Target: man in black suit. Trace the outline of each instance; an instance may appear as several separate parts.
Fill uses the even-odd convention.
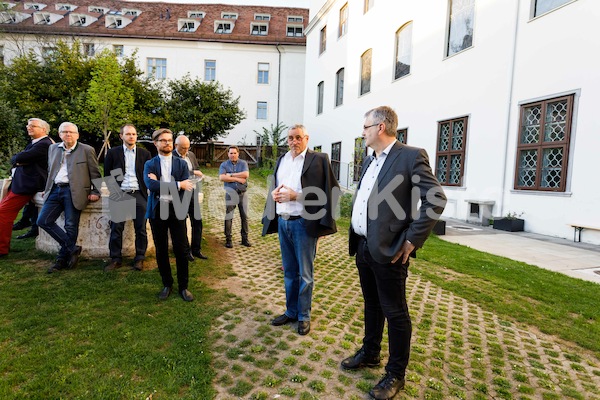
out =
[[[36,193],[44,190],[48,173],[48,148],[54,142],[47,136],[51,128],[46,121],[36,118],[28,119],[27,130],[28,134],[32,140],[23,150],[12,157],[11,162],[14,172],[10,188],[7,194],[0,203],[0,257],[8,255],[13,227],[14,220],[23,206],[29,203]]]
[[[123,145],[112,148],[107,152],[104,163],[104,176],[115,174],[121,193],[111,193],[111,197],[117,197],[124,193],[135,198],[135,217],[133,221],[135,233],[135,248],[136,254],[134,260],[133,269],[141,271],[143,267],[148,240],[147,241],[146,220],[147,190],[143,177],[143,170],[146,162],[152,158],[150,152],[136,145],[137,139],[137,132],[135,126],[131,124],[125,124],[120,131],[120,135]],[[106,272],[122,267],[122,253],[123,233],[125,221],[114,221],[110,220],[110,230],[109,249],[111,261],[103,270]],[[125,202],[112,201],[111,208]]]
[[[203,226],[201,211],[201,205],[198,199],[200,184],[200,180],[204,177],[200,170],[199,165],[194,153],[189,151],[191,145],[189,138],[183,135],[179,135],[175,141],[175,149],[173,153],[174,156],[182,158],[186,163],[190,172],[190,179],[195,182],[195,190],[194,195],[190,204],[188,213],[190,221],[192,233],[191,238],[191,250],[188,248],[188,260],[193,261],[195,257],[201,259],[208,259],[201,251],[201,245]]]
[[[309,136],[304,126],[295,124],[289,129],[288,136],[289,151],[277,160],[274,173],[275,177],[272,183],[263,218],[263,235],[278,232],[284,271],[284,283],[286,295],[286,312],[271,321],[271,325],[278,326],[298,320],[298,333],[303,336],[310,332],[310,317],[314,279],[314,261],[317,243],[319,237],[335,233],[337,230],[333,214],[339,192],[339,185],[333,173],[327,154],[314,152],[307,148]]]
[[[439,183],[433,174],[425,150],[404,145],[395,139],[398,117],[390,107],[382,106],[366,112],[363,130],[366,145],[374,149],[374,155],[367,158],[363,163],[361,179],[353,202],[349,247],[350,254],[355,256],[365,304],[364,308],[365,334],[362,348],[353,356],[344,359],[341,363],[343,368],[351,370],[380,365],[381,343],[385,320],[388,321],[389,358],[386,368],[386,374],[369,394],[376,399],[391,399],[404,386],[405,372],[409,359],[412,328],[406,298],[406,283],[410,256],[415,256],[415,250],[421,248],[446,205],[446,198]],[[419,199],[422,205],[417,209]]]

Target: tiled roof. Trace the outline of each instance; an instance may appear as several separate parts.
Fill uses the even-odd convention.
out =
[[[9,10],[2,13],[6,15],[16,15],[15,22],[9,23],[0,23],[0,32],[78,36],[84,36],[207,41],[260,44],[288,44],[305,45],[305,36],[288,36],[288,25],[307,27],[308,19],[308,9],[300,8],[211,4],[184,4],[137,2],[108,0],[36,1],[0,0],[0,4],[14,4]],[[233,22],[233,32],[224,34],[215,33],[215,21]],[[252,23],[259,24],[268,23],[268,35],[251,35]],[[180,19],[200,22],[194,32],[180,32],[183,21]],[[84,26],[74,26],[75,16],[83,15],[89,16]],[[66,4],[76,6],[74,10],[57,10],[56,4]],[[188,13],[195,11],[204,12],[204,18],[189,18]],[[255,14],[270,14],[270,21],[255,20]],[[237,20],[222,19],[222,13],[238,14]],[[140,14],[136,16],[123,14],[122,9],[139,10]],[[121,28],[108,27],[116,18],[122,20]],[[303,22],[288,22],[288,16],[302,16]],[[89,12],[94,7],[108,9],[108,13]],[[51,23],[47,24],[39,23],[48,13]],[[32,9],[31,4],[46,5],[40,10]]]

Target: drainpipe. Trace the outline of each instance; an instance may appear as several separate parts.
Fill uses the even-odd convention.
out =
[[[517,43],[520,9],[520,0],[517,0],[516,14],[515,21],[514,33],[513,48],[511,64],[508,99],[507,104],[508,104],[507,111],[505,135],[504,155],[502,185],[501,201],[499,206],[500,216],[504,215],[504,206],[507,193],[507,172],[508,152],[510,127],[512,104],[512,98],[514,86],[514,80],[516,59]]]
[[[277,94],[277,113],[276,126],[278,126],[280,122],[280,101],[281,79],[281,59],[282,55],[280,50],[279,49],[279,44],[275,45],[277,52],[278,50],[278,73]]]

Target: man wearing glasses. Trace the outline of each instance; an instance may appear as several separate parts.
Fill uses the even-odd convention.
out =
[[[298,321],[297,331],[301,336],[310,333],[310,320],[314,279],[314,261],[319,237],[335,233],[337,229],[333,213],[337,200],[334,195],[339,193],[339,186],[334,174],[327,154],[314,152],[306,148],[309,137],[304,125],[293,125],[288,132],[288,143],[290,150],[277,160],[274,172],[275,178],[272,183],[263,218],[263,235],[278,232],[282,260],[284,271],[284,282],[286,297],[286,312],[270,321],[272,325],[279,326],[292,322]]]
[[[76,245],[78,235],[80,215],[90,201],[94,202],[99,200],[99,190],[92,185],[92,179],[101,179],[95,151],[91,146],[78,142],[79,134],[77,126],[70,122],[63,122],[59,127],[59,136],[63,142],[51,145],[48,152],[48,178],[44,192],[44,204],[38,218],[38,226],[49,234],[61,246],[55,264],[48,269],[48,274],[59,270],[75,268],[82,250],[81,246]],[[64,229],[59,227],[56,221],[64,211]]]
[[[12,157],[11,164],[14,170],[11,185],[7,194],[0,203],[0,257],[8,256],[13,227],[13,223],[20,209],[25,205],[29,203],[36,193],[44,190],[48,172],[48,148],[54,142],[47,136],[51,128],[46,121],[36,118],[28,119],[27,131],[32,141],[23,150]]]
[[[158,151],[158,155],[146,162],[144,169],[144,179],[149,192],[146,217],[150,220],[156,254],[156,259],[163,284],[163,288],[158,296],[160,300],[166,300],[171,294],[174,281],[171,270],[168,249],[168,235],[170,231],[172,245],[176,260],[178,287],[179,293],[183,300],[189,302],[195,300],[192,294],[188,289],[188,268],[186,227],[185,222],[194,186],[189,177],[189,170],[185,161],[178,157],[173,157],[173,133],[168,129],[161,128],[153,132],[152,138]]]

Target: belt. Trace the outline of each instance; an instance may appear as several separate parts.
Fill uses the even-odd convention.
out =
[[[69,183],[56,183],[56,187],[57,186],[62,188],[63,187],[68,187],[69,185]]]
[[[285,220],[297,220],[303,217],[300,216],[287,214],[286,214],[279,214],[279,217],[284,219]]]

